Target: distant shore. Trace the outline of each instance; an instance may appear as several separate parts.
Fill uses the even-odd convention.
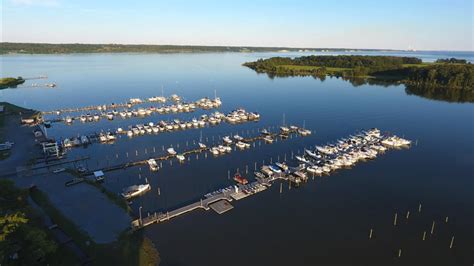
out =
[[[381,49],[364,49],[342,48],[305,48],[283,47],[266,47],[244,46],[211,46],[189,45],[158,45],[136,44],[62,44],[40,43],[17,43],[3,42],[0,46],[0,54],[62,54],[85,53],[194,53],[217,52],[238,52],[242,53],[249,52],[352,52],[375,51],[383,52],[398,51],[403,50]]]

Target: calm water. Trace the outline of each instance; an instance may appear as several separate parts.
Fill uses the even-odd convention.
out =
[[[0,91],[0,100],[42,110],[126,101],[132,97],[148,97],[161,94],[161,86],[167,95],[175,93],[189,100],[213,96],[216,89],[223,102],[220,111],[227,112],[239,107],[262,114],[260,122],[232,126],[225,124],[215,127],[129,139],[123,138],[111,145],[95,145],[69,151],[69,158],[87,154],[92,157],[87,164],[91,169],[163,154],[162,147],[172,145],[178,150],[188,149],[201,133],[211,143],[217,143],[217,138],[229,133],[254,136],[257,128],[280,125],[284,113],[288,124],[305,125],[315,133],[307,138],[294,138],[271,145],[258,145],[252,149],[217,158],[201,156],[183,164],[166,164],[158,173],[150,173],[146,167],[110,173],[104,186],[117,193],[127,186],[144,182],[146,177],[154,190],[133,202],[134,211],[142,205],[144,213],[172,209],[197,200],[205,193],[234,183],[226,177],[228,172],[247,167],[252,170],[256,161],[259,165],[301,151],[304,147],[326,143],[351,134],[360,129],[375,127],[418,141],[410,150],[391,151],[373,161],[359,164],[352,169],[339,171],[328,177],[319,177],[296,189],[284,185],[283,193],[279,194],[279,184],[275,183],[269,190],[233,204],[235,208],[224,215],[200,211],[185,215],[166,223],[149,227],[146,231],[160,251],[164,265],[341,265],[433,264],[446,265],[473,265],[474,218],[473,181],[474,146],[473,137],[474,105],[444,102],[406,94],[403,85],[386,87],[366,85],[354,87],[348,82],[333,78],[323,81],[302,77],[272,79],[241,66],[244,62],[277,55],[297,56],[302,54],[246,54],[123,54],[2,56],[1,75],[31,77],[45,74],[59,86],[53,89],[25,88]],[[156,115],[142,119],[113,120],[87,124],[75,123],[72,127],[55,123],[48,133],[59,139],[134,124],[173,118],[188,119],[210,111],[200,111],[190,114]],[[426,61],[449,57],[465,58],[474,62],[474,53],[419,52],[389,54],[416,56]],[[430,231],[433,219],[436,223],[435,235],[421,242],[423,231]],[[399,213],[399,227],[393,228],[393,215]],[[455,235],[455,248],[449,249],[451,235]],[[374,240],[368,241],[369,229],[374,228]],[[398,248],[402,248],[402,258],[397,258]],[[423,205],[421,214],[417,212],[420,201]],[[408,222],[405,217],[407,211],[411,212]],[[442,223],[447,215],[450,223]]]

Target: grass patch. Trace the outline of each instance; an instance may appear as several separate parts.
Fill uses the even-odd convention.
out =
[[[278,66],[287,69],[301,70],[310,71],[316,70],[324,67],[319,66],[311,66],[293,65],[282,65]],[[329,73],[331,72],[338,73],[347,70],[352,70],[349,68],[343,68],[329,67],[325,67],[325,68]]]

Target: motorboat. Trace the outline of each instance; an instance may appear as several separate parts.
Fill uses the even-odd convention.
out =
[[[145,193],[150,190],[151,190],[151,188],[150,184],[142,184],[140,185],[134,185],[129,187],[124,190],[121,194],[123,198],[128,199],[138,196]]]
[[[177,155],[176,157],[180,162],[184,162],[185,160],[185,156],[181,154]]]
[[[178,153],[174,150],[175,149],[171,147],[167,149],[168,154],[172,155],[176,155]]]
[[[159,167],[155,159],[150,159],[148,160],[147,161],[147,162],[149,166],[151,171],[158,171],[159,169]]]
[[[225,136],[224,138],[223,136],[223,140],[225,144],[232,144],[233,142],[229,136]]]

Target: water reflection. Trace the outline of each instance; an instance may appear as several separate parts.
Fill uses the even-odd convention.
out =
[[[461,103],[474,103],[474,90],[464,89],[449,89],[441,87],[416,85],[406,85],[405,92],[408,95],[414,95],[429,99],[441,101]],[[393,79],[367,78],[333,76],[335,75],[327,75],[332,78],[340,79],[348,82],[355,87],[366,85],[371,85],[375,86],[388,87],[403,84],[401,81]],[[294,76],[304,77],[308,75],[295,75],[283,74],[265,73],[270,79],[296,77]],[[327,76],[325,75],[312,75],[313,78],[322,82],[326,80]]]

